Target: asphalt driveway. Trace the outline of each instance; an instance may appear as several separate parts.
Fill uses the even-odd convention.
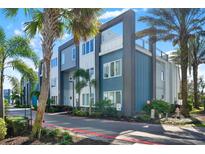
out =
[[[90,138],[95,139],[107,141],[113,144],[181,144],[205,144],[205,128],[198,127],[184,126],[179,127],[179,126],[160,125],[131,122],[118,121],[98,119],[94,119],[64,115],[59,115],[45,114],[44,121],[44,126],[49,127],[61,127],[62,129],[66,129],[75,133],[83,135]],[[17,115],[25,115],[25,109],[11,109],[8,114]],[[27,110],[27,116],[31,115],[30,114],[29,110]],[[35,116],[35,112],[33,112],[33,116]]]

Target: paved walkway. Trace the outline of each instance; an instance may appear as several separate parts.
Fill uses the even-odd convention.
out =
[[[90,138],[95,139],[106,141],[112,144],[205,144],[205,128],[195,127],[183,127],[164,125],[160,125],[140,123],[130,122],[118,121],[108,120],[96,119],[92,119],[80,117],[76,117],[65,115],[53,115],[45,114],[45,121],[44,125],[47,127],[60,127],[70,131]],[[17,110],[15,111],[13,110],[9,112],[9,114],[20,115],[24,115],[24,110]],[[32,113],[35,115],[35,112]]]

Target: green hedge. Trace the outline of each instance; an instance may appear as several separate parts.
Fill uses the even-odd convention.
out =
[[[157,114],[161,114],[170,113],[171,109],[171,105],[169,103],[162,100],[156,100],[152,101],[150,104],[146,104],[143,109],[148,115],[149,113],[150,115],[151,109],[155,109],[156,113]]]
[[[29,122],[28,118],[20,116],[9,116],[11,117],[6,117],[6,120],[5,120],[7,124],[8,134],[10,136],[15,136],[24,135],[28,130],[29,126]]]
[[[7,130],[5,121],[1,118],[0,119],[0,140],[3,140],[5,137],[7,133]]]

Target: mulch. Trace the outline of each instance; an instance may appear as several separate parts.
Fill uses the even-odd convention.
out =
[[[8,138],[0,141],[0,145],[55,145],[58,143],[50,143],[52,142],[47,143],[37,140],[32,141],[28,138],[30,137],[24,136],[17,136],[19,137]],[[73,143],[71,144],[74,145],[108,145],[109,143],[101,141],[89,139],[87,138],[84,139],[76,141]]]

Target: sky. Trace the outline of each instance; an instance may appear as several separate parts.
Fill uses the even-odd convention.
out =
[[[27,16],[28,17],[25,16],[23,10],[20,9],[20,10],[15,18],[6,18],[3,13],[1,9],[0,10],[0,25],[4,30],[8,39],[16,35],[22,36],[26,37],[26,34],[24,32],[24,23],[29,21],[32,19],[31,18]],[[111,8],[107,9],[103,9],[103,10],[99,19],[102,24],[112,19],[128,10],[128,8],[124,9],[118,9]],[[135,11],[136,23],[136,32],[141,30],[147,27],[147,25],[138,21],[139,17],[147,14],[148,9],[146,8],[134,8],[133,11]],[[40,35],[38,34],[30,41],[30,45],[40,58],[41,60],[42,56],[41,43]],[[168,53],[172,50],[176,49],[176,47],[173,47],[171,42],[157,42],[157,47],[161,50]],[[54,48],[54,52],[57,52],[59,46],[70,39],[71,39],[72,35],[67,33],[65,33],[62,38],[59,39],[55,44]],[[13,75],[13,74],[20,79],[21,75],[16,71],[11,69],[8,69],[4,72],[8,75]],[[201,76],[205,74],[205,65],[201,65],[199,68],[199,76]],[[37,71],[37,69],[36,69],[31,61],[27,59],[23,59],[23,60]],[[6,89],[11,87],[7,79],[4,83],[4,88]]]

